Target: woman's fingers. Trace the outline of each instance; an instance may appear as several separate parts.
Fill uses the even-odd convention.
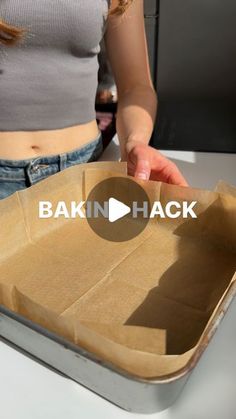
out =
[[[151,147],[144,144],[136,144],[130,151],[128,155],[128,168],[129,174],[134,176],[140,179],[147,180],[149,179],[177,185],[182,186],[188,186],[186,181],[176,165],[164,156],[157,150]]]
[[[152,167],[152,171],[150,177],[151,180],[155,180],[160,181],[171,184],[182,186],[188,186],[187,182],[176,165],[174,163],[162,156],[161,163],[159,159],[158,160]]]
[[[134,172],[134,176],[138,179],[147,180],[149,180],[151,173],[151,163],[149,153],[145,151],[140,152],[142,153],[137,153],[136,156],[136,163]]]

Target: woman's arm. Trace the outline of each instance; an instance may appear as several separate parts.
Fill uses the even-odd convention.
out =
[[[151,80],[148,57],[143,14],[143,0],[135,0],[123,15],[113,16],[109,17],[108,26],[106,34],[106,45],[109,58],[113,71],[117,85],[118,97],[117,130],[120,140],[122,157],[126,157],[126,147],[127,142],[135,140],[148,145],[151,137],[156,116],[157,102],[156,94]],[[112,1],[112,7],[116,6],[116,1]]]
[[[157,97],[151,80],[145,30],[143,0],[133,0],[133,2],[123,15],[111,15],[108,19],[108,24],[105,39],[108,55],[117,86],[118,96],[117,131],[120,143],[122,159],[128,161],[129,174],[145,179],[150,178],[180,184],[187,184],[179,172],[175,165],[163,156],[156,150],[148,146],[153,130],[156,117],[157,105]],[[112,0],[112,8],[117,6],[117,0]]]

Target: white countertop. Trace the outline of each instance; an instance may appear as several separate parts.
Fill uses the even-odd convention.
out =
[[[234,300],[218,330],[190,377],[181,395],[172,407],[163,412],[152,415],[140,415],[128,413],[106,401],[73,381],[60,375],[0,341],[0,419],[123,419],[127,418],[184,419],[236,419],[236,358],[235,354],[236,342],[236,329],[235,325],[236,313],[236,300]],[[213,189],[220,178],[236,186],[236,155],[168,151],[163,153],[174,160],[178,165],[192,186]],[[118,160],[118,148],[115,138],[113,142],[105,152],[103,158],[105,159]]]

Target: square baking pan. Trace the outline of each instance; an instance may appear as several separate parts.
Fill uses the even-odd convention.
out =
[[[202,342],[192,356],[186,366],[173,374],[159,378],[144,379],[127,372],[102,359],[78,345],[72,343],[54,333],[0,305],[0,335],[5,341],[9,342],[19,349],[27,353],[68,377],[81,384],[109,401],[130,412],[143,413],[152,413],[161,411],[171,406],[180,394],[192,371],[196,366],[200,357],[204,352],[236,294],[236,285],[235,280],[226,293],[220,304],[214,317],[208,325],[204,332]]]

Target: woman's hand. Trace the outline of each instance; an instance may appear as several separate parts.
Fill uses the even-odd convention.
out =
[[[157,150],[148,145],[139,142],[131,141],[126,143],[126,151],[128,170],[128,174],[137,178],[145,180],[149,179],[182,186],[188,186],[186,181],[178,169],[176,165],[164,156]]]

